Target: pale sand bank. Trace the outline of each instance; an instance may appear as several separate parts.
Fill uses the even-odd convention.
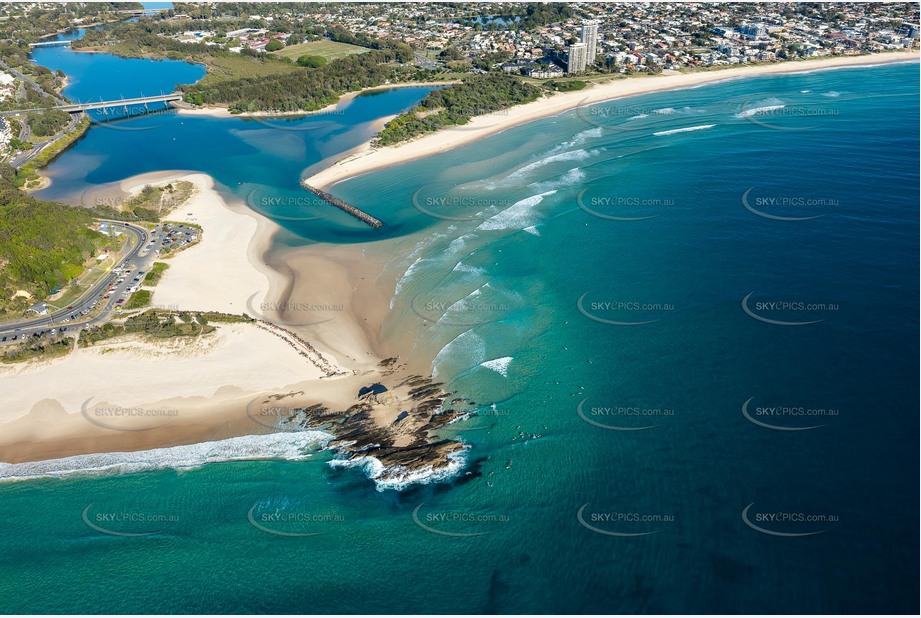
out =
[[[917,61],[919,56],[917,52],[892,52],[883,54],[829,58],[764,65],[738,67],[695,73],[675,73],[619,79],[610,82],[595,84],[580,91],[554,94],[531,103],[513,107],[494,114],[477,117],[465,126],[447,128],[403,144],[376,149],[367,148],[351,154],[305,181],[313,186],[325,189],[346,179],[380,169],[445,152],[516,126],[588,105],[625,97],[667,90],[686,88],[725,80],[760,75],[791,73],[840,67],[869,65],[896,62]]]
[[[268,432],[270,428],[251,419],[246,409],[267,393],[302,392],[305,398],[340,410],[353,405],[358,389],[376,380],[370,375],[379,361],[366,334],[380,330],[375,312],[362,313],[361,273],[371,265],[341,263],[311,247],[304,265],[288,266],[280,261],[281,273],[265,263],[264,255],[278,226],[239,203],[226,205],[207,175],[182,172],[160,172],[131,178],[105,191],[133,194],[146,184],[161,184],[175,180],[189,180],[197,188],[191,199],[165,218],[196,223],[204,228],[201,242],[165,260],[170,266],[154,290],[153,306],[252,314],[251,305],[269,321],[283,314],[289,330],[311,344],[326,363],[326,372],[316,365],[314,353],[305,357],[291,339],[252,324],[219,324],[216,332],[202,337],[153,342],[129,335],[77,350],[61,359],[0,366],[5,403],[0,416],[0,462],[34,461],[94,452],[130,451],[200,442]],[[175,411],[164,419],[146,416],[102,418],[102,424],[89,421],[83,412],[86,405]],[[289,312],[268,301],[278,295],[300,303]]]
[[[248,304],[258,306],[264,302],[271,289],[279,289],[284,286],[284,280],[276,271],[263,264],[262,256],[277,226],[273,222],[239,204],[227,204],[214,189],[213,179],[204,174],[190,174],[177,176],[140,176],[122,182],[122,189],[129,192],[132,188],[154,181],[162,183],[168,179],[191,181],[196,189],[195,195],[184,205],[176,209],[164,219],[171,221],[195,223],[204,229],[200,242],[165,260],[170,266],[154,289],[152,300],[153,306],[176,307],[240,314],[249,313]]]
[[[299,356],[285,341],[251,324],[225,325],[211,335],[196,339],[149,343],[134,337],[120,337],[86,349],[77,348],[71,355],[54,361],[0,366],[0,377],[6,394],[0,422],[0,461],[10,462],[47,459],[87,452],[140,449],[264,432],[263,428],[246,418],[246,405],[261,392],[273,389],[292,390],[287,387],[298,383],[300,391],[318,384],[328,391],[333,382],[321,383],[319,370]],[[96,406],[140,409],[130,415],[98,416]]]

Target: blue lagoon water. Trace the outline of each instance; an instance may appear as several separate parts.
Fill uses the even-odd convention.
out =
[[[7,532],[0,541],[0,607],[9,612],[422,613],[916,612],[918,607],[917,384],[919,117],[917,65],[893,65],[738,80],[602,104],[524,125],[443,155],[352,179],[333,190],[388,222],[386,238],[375,244],[397,286],[384,337],[427,361],[438,378],[481,404],[480,415],[444,431],[471,444],[467,475],[452,482],[379,493],[360,471],[330,468],[328,454],[317,451],[302,461],[235,462],[98,477],[72,477],[0,484],[0,503]],[[344,116],[293,121],[337,124],[311,134],[244,120],[157,116],[125,122],[159,127],[142,133],[96,128],[49,168],[55,183],[41,195],[72,199],[87,187],[158,169],[195,169],[210,174],[241,200],[255,190],[295,191],[305,169],[360,142],[374,119],[410,105],[422,92],[395,91],[351,104]],[[281,219],[287,243],[368,241],[368,232],[332,215],[310,221]],[[100,535],[86,521],[134,535]],[[281,537],[258,526],[301,535]],[[129,515],[107,521],[99,513]]]

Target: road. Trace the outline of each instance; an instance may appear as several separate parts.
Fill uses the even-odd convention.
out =
[[[55,93],[49,93],[42,88],[39,84],[29,77],[1,61],[0,62],[0,69],[12,74],[18,79],[32,86],[38,92],[50,97],[55,100],[58,104],[63,105],[68,103]]]
[[[134,245],[113,269],[68,309],[47,315],[13,322],[0,323],[0,338],[4,337],[8,339],[5,344],[18,342],[37,333],[54,328],[63,328],[76,331],[83,327],[108,321],[115,308],[117,299],[129,297],[125,290],[137,283],[128,279],[129,275],[123,275],[118,269],[128,268],[149,271],[149,266],[153,262],[162,243],[162,233],[156,241],[150,241],[151,235],[145,228],[120,222],[108,222],[110,226],[124,229],[134,239]],[[84,311],[91,312],[113,286],[115,289],[103,310],[90,318],[83,315]],[[115,284],[121,278],[126,279],[121,284]],[[16,341],[10,340],[15,336]]]
[[[73,114],[70,122],[64,130],[57,135],[42,143],[37,145],[29,151],[25,152],[21,152],[12,157],[9,162],[15,169],[20,168],[33,158],[48,144],[54,141],[62,136],[64,132],[71,130],[82,115],[83,114]],[[44,90],[37,82],[0,60],[0,69],[13,75],[24,84],[28,84],[38,92],[53,99],[58,105],[65,105],[69,103],[55,93],[50,93]],[[24,129],[20,139],[27,142],[31,136],[27,121],[23,120],[22,122]]]
[[[68,125],[54,136],[36,145],[30,150],[18,153],[11,158],[9,162],[12,167],[18,169],[27,163],[36,156],[47,146],[56,141],[75,128],[83,113],[71,114]],[[21,141],[30,141],[31,135],[31,130],[27,122],[24,118],[21,122],[22,130],[20,137]],[[11,118],[6,121],[15,120]]]

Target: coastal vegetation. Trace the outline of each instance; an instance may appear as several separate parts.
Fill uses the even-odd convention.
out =
[[[582,90],[587,86],[587,82],[580,80],[549,80],[542,85],[547,89],[559,92],[566,92]]]
[[[144,280],[145,287],[153,287],[157,285],[165,272],[170,266],[164,262],[155,262],[146,276]]]
[[[137,291],[133,294],[131,296],[125,304],[123,309],[128,310],[140,309],[149,305],[152,297],[152,291],[143,289]]]
[[[407,64],[415,58],[412,48],[404,43],[352,33],[338,26],[317,29],[301,23],[273,23],[272,30],[287,31],[295,44],[286,46],[274,39],[267,44],[266,53],[245,47],[236,54],[219,45],[209,45],[203,42],[183,42],[173,36],[189,28],[186,21],[169,19],[168,13],[160,17],[110,25],[104,29],[88,30],[83,38],[72,43],[74,49],[97,50],[124,57],[170,58],[205,64],[208,74],[196,84],[179,86],[185,93],[185,101],[192,104],[227,106],[232,113],[263,111],[283,112],[316,110],[336,102],[342,94],[399,80],[432,78],[431,72]],[[248,20],[205,20],[195,26],[227,32],[235,27],[251,25]],[[229,46],[233,41],[222,39]]]
[[[83,38],[72,42],[72,48],[79,50],[103,51],[117,56],[129,58],[164,58],[177,59],[206,65],[208,74],[201,82],[208,83],[296,71],[297,67],[271,54],[261,54],[251,49],[239,54],[201,43],[184,43],[166,36],[160,36],[164,22],[147,19],[141,21],[114,24],[102,29],[87,31]]]
[[[87,131],[91,123],[88,117],[84,116],[76,125],[74,129],[66,133],[60,138],[46,147],[37,155],[17,171],[13,179],[14,184],[19,187],[24,186],[31,188],[39,185],[41,179],[36,170],[43,167],[63,152]]]
[[[513,106],[537,100],[542,94],[540,89],[503,72],[468,76],[460,83],[430,92],[418,105],[389,122],[374,141],[374,146],[389,146],[449,126],[466,124],[473,116],[495,113]]]
[[[215,312],[182,311],[178,312],[160,309],[151,309],[126,319],[123,323],[113,322],[85,329],[80,335],[78,345],[82,347],[89,347],[105,340],[128,334],[143,335],[158,339],[167,339],[198,336],[214,332],[217,328],[210,323],[252,323],[252,319],[245,316]]]
[[[186,101],[195,104],[226,105],[232,113],[263,111],[289,112],[294,111],[313,111],[335,103],[343,93],[381,85],[393,77],[393,68],[388,63],[399,61],[400,55],[392,50],[377,50],[368,53],[353,55],[335,60],[322,67],[311,69],[294,66],[296,71],[264,76],[197,84],[183,87]]]
[[[30,112],[27,117],[27,121],[32,134],[38,137],[50,137],[56,134],[62,130],[69,124],[71,117],[69,113],[60,110],[50,109],[42,112]]]
[[[123,323],[108,323],[101,326],[88,329],[80,335],[79,347],[88,347],[104,340],[127,334],[137,334],[159,339],[168,339],[180,337],[193,337],[213,332],[216,328],[208,324],[206,319],[199,321],[199,314],[187,312],[178,313],[174,311],[152,309],[126,319]]]
[[[5,19],[0,21],[0,38],[16,43],[24,43],[33,42],[44,36],[74,28],[75,19],[84,26],[103,23],[113,20],[126,18],[117,11],[128,10],[139,10],[144,7],[138,2],[103,2],[95,3],[80,3],[31,5],[27,3],[7,3],[4,14]]]
[[[160,216],[169,212],[185,203],[194,192],[194,185],[188,181],[176,181],[163,186],[145,185],[139,193],[126,201],[120,208],[123,212],[132,214],[138,218],[149,221],[158,221]]]
[[[297,60],[297,65],[309,68],[319,68],[326,65],[327,61],[323,56],[309,55],[302,55]]]
[[[14,180],[15,172],[7,165],[0,168],[0,315],[12,311],[20,311],[26,308],[32,298],[45,298],[53,289],[63,286],[83,272],[85,262],[97,253],[98,249],[109,242],[108,237],[92,229],[94,219],[91,211],[35,198],[19,190]]]
[[[33,340],[27,340],[6,348],[0,358],[3,363],[15,363],[33,360],[45,360],[64,356],[72,351],[74,340],[70,337],[55,340],[43,338],[37,338]]]

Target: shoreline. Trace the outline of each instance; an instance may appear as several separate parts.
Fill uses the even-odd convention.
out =
[[[441,439],[434,433],[466,412],[441,407],[448,394],[406,364],[381,355],[380,333],[390,305],[386,286],[376,284],[384,262],[365,255],[362,247],[315,244],[276,251],[272,240],[283,228],[234,199],[220,195],[211,176],[197,172],[165,171],[139,175],[98,188],[99,192],[126,197],[149,185],[184,180],[196,186],[192,197],[162,219],[199,225],[203,232],[198,244],[161,260],[170,265],[154,288],[149,308],[246,314],[257,320],[249,323],[215,323],[216,331],[192,338],[155,339],[131,334],[104,340],[55,359],[0,366],[8,395],[0,421],[0,481],[15,480],[38,470],[59,470],[75,457],[87,467],[64,473],[92,474],[96,460],[119,461],[129,467],[162,448],[167,459],[197,444],[240,444],[215,461],[298,457],[277,449],[325,431],[329,436],[320,447],[336,452],[336,465],[361,468],[380,491],[448,478],[463,469],[465,445]],[[374,384],[385,384],[385,392],[369,392]],[[126,415],[111,410],[139,410]]]
[[[827,69],[867,66],[906,62],[918,62],[918,52],[889,52],[881,54],[835,57],[696,72],[622,78],[604,83],[598,83],[579,91],[552,94],[533,102],[512,107],[493,114],[475,117],[466,125],[445,128],[397,145],[374,149],[367,143],[365,147],[343,157],[327,168],[305,179],[311,185],[326,190],[338,183],[364,174],[449,151],[514,127],[590,105],[643,94],[688,88],[727,80],[766,75],[788,74]]]
[[[457,79],[444,81],[412,82],[401,82],[365,88],[343,94],[336,102],[317,110],[307,111],[302,110],[283,112],[260,111],[235,114],[229,112],[227,107],[216,105],[208,105],[195,108],[174,107],[180,115],[193,116],[203,116],[219,118],[262,118],[285,117],[307,117],[319,115],[326,115],[344,110],[354,99],[364,94],[371,92],[402,88],[436,86],[458,83]]]

